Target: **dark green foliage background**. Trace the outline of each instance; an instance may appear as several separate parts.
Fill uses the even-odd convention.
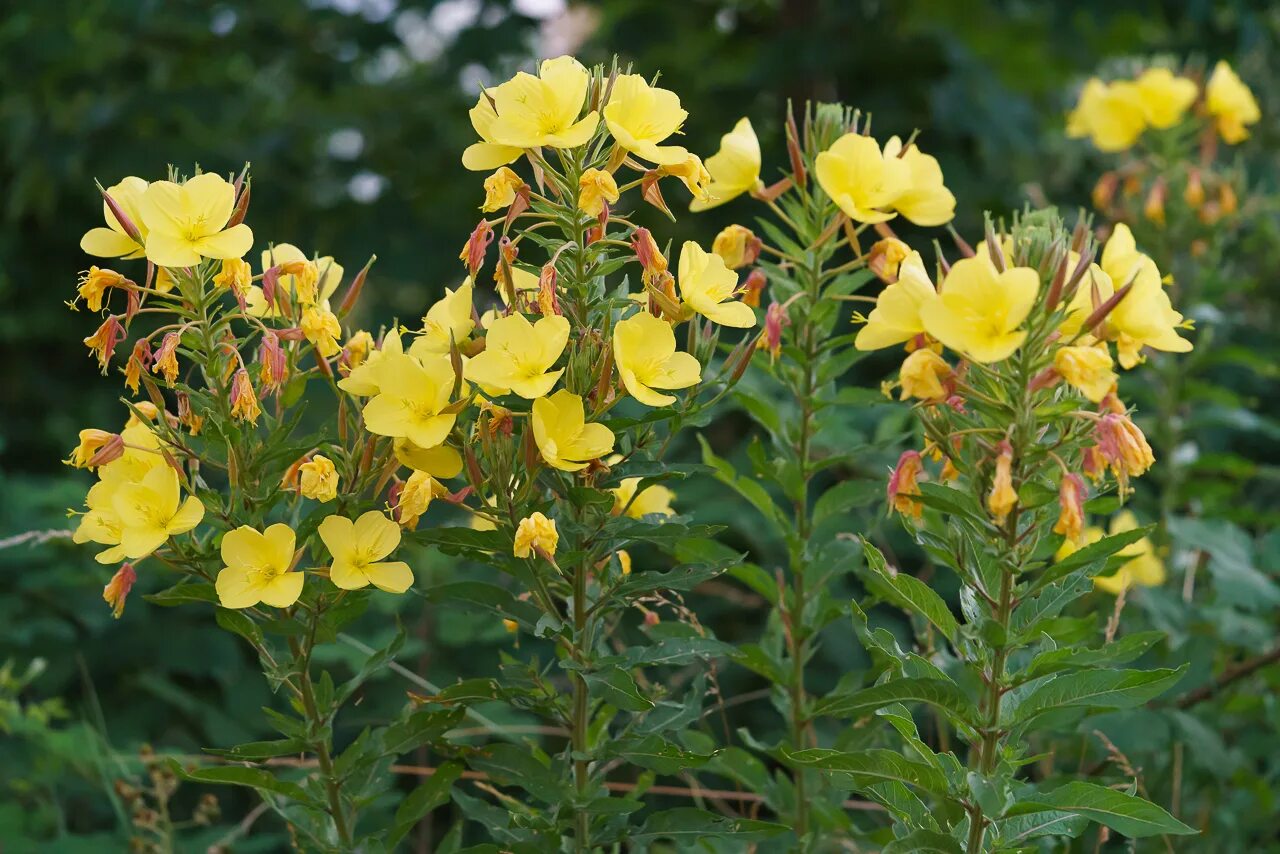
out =
[[[414,61],[401,38],[448,3],[137,0],[45,0],[13,3],[0,22],[0,537],[65,526],[63,509],[78,504],[88,479],[59,465],[82,426],[113,427],[121,418],[118,378],[101,379],[79,342],[94,326],[90,314],[67,312],[76,272],[88,265],[76,242],[102,216],[92,181],[163,174],[167,164],[227,172],[251,160],[255,180],[251,219],[259,249],[280,240],[333,254],[352,271],[372,252],[379,256],[358,319],[371,324],[417,315],[462,273],[456,254],[478,214],[480,177],[460,167],[474,93],[458,83],[480,66],[500,81],[537,50],[540,23],[494,0],[429,61]],[[781,155],[781,120],[787,99],[841,99],[872,113],[878,136],[923,129],[922,148],[938,156],[959,202],[958,230],[975,240],[983,210],[1008,211],[1029,200],[1082,205],[1102,161],[1060,133],[1072,86],[1105,61],[1163,53],[1206,61],[1229,57],[1260,97],[1265,118],[1250,144],[1249,181],[1276,197],[1280,11],[1264,2],[854,2],[850,0],[606,0],[573,5],[586,39],[576,52],[586,63],[618,56],[679,92],[688,111],[687,144],[706,155],[740,115],[752,117],[766,153],[766,181]],[[262,737],[259,707],[272,701],[246,649],[197,610],[150,607],[138,596],[163,584],[145,573],[122,621],[113,621],[98,595],[107,575],[84,550],[59,542],[0,550],[0,661],[44,658],[49,669],[21,694],[23,703],[60,696],[69,715],[53,727],[0,733],[0,840],[58,840],[58,851],[103,850],[126,833],[109,781],[137,769],[132,756],[144,740],[178,754]],[[1275,643],[1280,536],[1267,536],[1277,517],[1279,438],[1275,333],[1280,246],[1274,202],[1246,225],[1229,269],[1208,273],[1210,305],[1180,307],[1216,329],[1214,346],[1227,355],[1205,364],[1183,414],[1186,430],[1205,454],[1175,502],[1180,514],[1200,517],[1172,530],[1174,541],[1212,551],[1207,594],[1183,608],[1174,567],[1169,586],[1132,605],[1133,627],[1169,630],[1164,664],[1192,660],[1189,688]],[[1214,836],[1180,843],[1184,850],[1263,850],[1280,770],[1275,667],[1246,692],[1225,692],[1187,714],[1183,788],[1215,804]],[[440,684],[497,668],[498,651],[511,645],[501,627],[469,613],[423,611],[419,599],[375,597],[375,605],[353,632],[372,644],[391,636],[396,612],[413,637],[402,659]],[[710,481],[683,485],[679,505],[700,521],[729,523],[728,542],[771,570],[782,548],[762,539],[749,507],[706,499],[723,493]],[[1166,740],[1137,714],[1101,725],[1118,744],[1146,756],[1153,799],[1168,804]],[[691,603],[721,639],[754,638],[764,613],[752,599],[718,592]],[[839,426],[849,444],[881,440],[858,475],[879,478],[907,422],[868,413]],[[826,688],[862,659],[844,626],[815,663],[814,689]],[[743,203],[655,228],[660,239],[699,237],[754,213]],[[345,725],[351,731],[402,702],[402,683],[377,680]],[[751,428],[743,415],[728,413],[705,431],[720,456],[741,455]],[[452,578],[456,568],[437,554],[418,561],[419,587]],[[358,129],[364,148],[351,160],[333,156],[328,142],[341,129]],[[887,353],[862,362],[852,382],[874,387],[895,361]],[[351,198],[348,182],[363,172],[383,177],[382,192],[368,204]],[[760,687],[748,674],[721,666],[728,697]],[[247,797],[221,792],[230,825],[252,808]],[[195,851],[224,835],[224,827],[185,838]],[[258,850],[272,850],[281,829],[265,820]],[[760,705],[753,728],[772,726],[772,712]]]

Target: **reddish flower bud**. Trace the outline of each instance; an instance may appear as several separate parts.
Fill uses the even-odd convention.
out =
[[[924,506],[916,499],[920,494],[918,480],[923,471],[922,457],[918,451],[909,450],[902,453],[892,473],[887,486],[887,498],[892,511],[920,520]]]
[[[1060,512],[1059,517],[1052,531],[1063,536],[1068,540],[1079,543],[1082,535],[1084,523],[1084,503],[1087,497],[1087,491],[1083,480],[1079,475],[1072,473],[1064,473],[1060,484],[1059,497]]]
[[[137,578],[133,565],[129,563],[123,563],[105,587],[103,593],[103,600],[111,606],[113,617],[118,619],[123,613],[127,598]]]
[[[97,359],[104,375],[116,346],[127,336],[125,330],[116,315],[110,315],[92,335],[82,341]]]
[[[763,271],[756,269],[749,274],[742,285],[742,303],[754,308],[759,306],[762,294],[767,284],[767,278]]]

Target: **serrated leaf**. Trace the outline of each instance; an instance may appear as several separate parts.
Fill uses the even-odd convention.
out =
[[[1142,705],[1161,694],[1180,680],[1185,669],[1185,665],[1176,669],[1140,670],[1089,670],[1063,674],[1036,688],[1015,705],[1006,706],[1007,714],[1002,716],[1010,727],[1022,726],[1035,717],[1051,710],[1067,707],[1081,707],[1115,709],[1133,708]]]
[[[1027,667],[1024,676],[1030,679],[1067,669],[1088,668],[1098,668],[1106,665],[1125,664],[1137,659],[1156,643],[1168,636],[1163,631],[1149,631],[1126,636],[1104,647],[1097,649],[1082,649],[1071,647],[1044,651],[1036,655]]]
[[[897,606],[921,616],[936,627],[954,645],[959,637],[959,625],[953,614],[939,595],[916,577],[900,573],[891,573],[881,552],[865,538],[863,544],[866,566],[865,578],[871,591]]]

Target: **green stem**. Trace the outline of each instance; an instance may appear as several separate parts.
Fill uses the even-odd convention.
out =
[[[579,670],[574,672],[573,685],[573,708],[570,728],[573,757],[574,780],[577,796],[577,803],[575,807],[575,850],[585,852],[590,850],[590,815],[584,806],[589,782],[589,769],[586,753],[588,749],[589,703],[588,687],[583,673]],[[573,656],[580,667],[585,665],[583,652],[587,623],[586,593],[588,568],[584,560],[575,568],[573,598],[574,638]]]
[[[301,697],[308,724],[308,735],[314,739],[311,745],[316,754],[320,773],[325,787],[328,804],[328,811],[333,819],[338,840],[343,851],[352,850],[353,840],[342,803],[340,782],[335,772],[330,750],[329,738],[318,736],[323,720],[317,705],[314,687],[310,674],[311,649],[314,645],[315,615],[305,651],[296,638],[289,638],[289,648],[300,666],[299,679]]]

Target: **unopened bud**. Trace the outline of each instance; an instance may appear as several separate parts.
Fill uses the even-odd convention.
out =
[[[873,244],[867,258],[867,267],[874,274],[883,281],[889,284],[896,282],[898,277],[901,263],[911,255],[911,248],[904,242],[894,237],[888,237],[880,240]]]
[[[111,606],[113,617],[118,619],[123,613],[127,598],[137,578],[133,565],[129,563],[123,563],[105,587],[103,591],[103,600]]]
[[[761,269],[755,269],[747,276],[742,285],[742,302],[750,307],[759,307],[761,300],[761,296],[767,284],[767,277]]]
[[[917,500],[920,493],[918,481],[923,471],[922,457],[918,451],[909,450],[902,453],[890,477],[887,487],[887,499],[892,511],[918,520],[922,517],[923,505]]]

